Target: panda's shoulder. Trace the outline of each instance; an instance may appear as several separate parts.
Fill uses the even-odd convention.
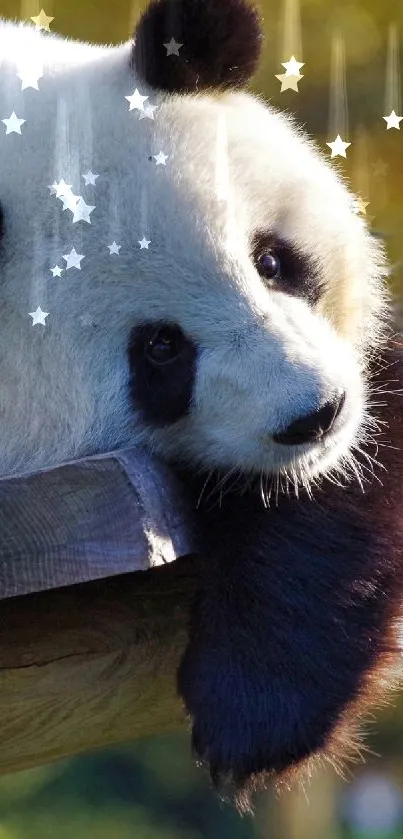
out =
[[[40,30],[36,30],[34,26],[22,21],[13,21],[0,18],[0,37],[1,63],[11,63],[16,64],[22,61],[34,60],[39,53],[45,54],[49,51],[47,41],[49,36],[44,36]],[[59,44],[65,40],[57,36],[50,35],[50,40],[54,43],[55,39]]]
[[[79,64],[88,57],[89,59],[96,52],[107,51],[111,48],[107,46],[97,46],[84,41],[77,41],[55,33],[45,33],[41,30],[37,30],[32,24],[24,21],[11,21],[0,17],[0,72],[4,71],[7,65],[15,66],[20,64],[25,65],[28,60],[31,65],[35,63],[48,65],[67,64]]]

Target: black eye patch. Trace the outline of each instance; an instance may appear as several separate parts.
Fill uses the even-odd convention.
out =
[[[251,247],[251,258],[256,268],[269,288],[306,299],[312,305],[316,305],[324,291],[324,284],[321,279],[318,261],[303,253],[292,244],[266,231],[257,231],[252,238]],[[278,270],[274,276],[268,273],[264,266],[274,264],[273,259],[278,263]]]
[[[130,335],[128,350],[130,369],[130,390],[134,408],[140,411],[145,422],[159,427],[174,423],[188,412],[194,387],[196,368],[197,349],[193,342],[186,336],[177,324],[162,322],[143,323],[133,329]],[[171,350],[171,354],[166,350],[169,343]]]

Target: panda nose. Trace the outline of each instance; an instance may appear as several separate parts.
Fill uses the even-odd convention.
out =
[[[283,431],[273,435],[274,442],[284,444],[302,444],[307,442],[320,440],[330,431],[345,402],[345,391],[339,392],[317,411],[304,416],[294,421]]]

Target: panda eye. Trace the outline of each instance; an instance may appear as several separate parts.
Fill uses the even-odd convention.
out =
[[[175,331],[167,327],[164,327],[159,329],[147,343],[145,349],[146,358],[154,365],[164,365],[174,360],[179,355],[179,346],[178,337]]]
[[[312,254],[308,254],[289,240],[278,235],[272,231],[258,230],[251,236],[250,245],[250,258],[256,270],[266,283],[271,292],[276,292],[304,298],[312,305],[316,305],[325,290],[325,286],[321,278],[323,263],[319,257]]]
[[[274,250],[267,250],[258,257],[256,265],[259,274],[266,279],[278,279],[281,275],[281,263],[279,255]]]

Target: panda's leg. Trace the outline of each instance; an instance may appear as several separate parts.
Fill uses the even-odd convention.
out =
[[[330,736],[342,719],[345,711],[364,689],[365,676],[375,674],[390,639],[387,634],[398,611],[402,586],[401,558],[398,571],[393,556],[393,533],[376,532],[371,521],[371,498],[332,486],[318,501],[280,498],[278,507],[264,509],[258,495],[227,495],[213,509],[200,511],[202,551],[206,564],[191,622],[189,643],[178,673],[178,689],[193,720],[193,743],[196,753],[208,762],[214,782],[229,778],[240,789],[246,789],[251,780],[269,772],[281,773],[326,747]]]

